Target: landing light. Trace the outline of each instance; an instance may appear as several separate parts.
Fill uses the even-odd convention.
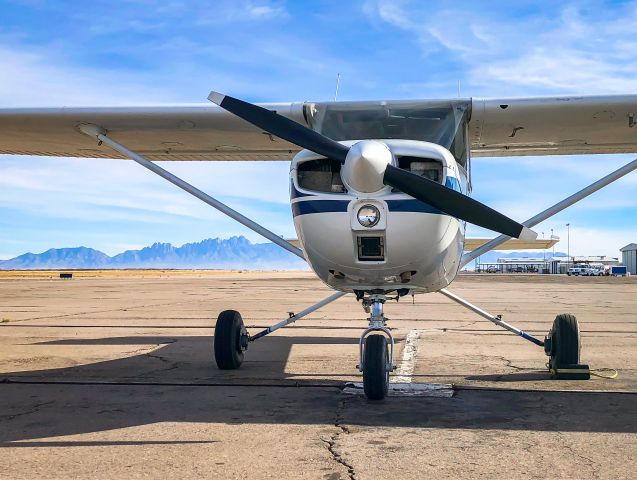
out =
[[[357,215],[358,221],[361,225],[365,227],[370,228],[374,226],[379,222],[380,218],[380,213],[377,207],[370,205],[363,205],[359,210]]]

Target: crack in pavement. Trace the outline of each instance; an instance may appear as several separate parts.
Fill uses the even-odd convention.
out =
[[[327,444],[327,449],[332,457],[333,460],[347,469],[348,477],[351,480],[356,480],[357,478],[355,470],[353,466],[343,458],[342,454],[337,450],[337,444],[341,435],[351,433],[348,427],[343,425],[343,410],[348,399],[344,398],[341,398],[338,403],[336,412],[334,425],[338,430],[327,439],[321,438],[322,441]]]
[[[50,401],[36,404],[28,410],[23,412],[18,413],[11,415],[4,415],[0,416],[0,419],[7,420],[12,420],[18,417],[36,413],[44,407],[55,403],[55,401]]]
[[[170,365],[166,368],[156,369],[149,372],[142,373],[142,375],[147,376],[159,372],[167,372],[179,368],[182,362],[169,360],[165,357],[161,355],[151,353],[153,350],[144,354],[145,356],[156,359],[165,364]],[[176,341],[174,338],[173,341],[168,343],[175,343]],[[163,344],[158,344],[157,347],[160,345],[165,345]]]
[[[62,318],[67,318],[75,316],[107,313],[116,312],[120,312],[138,309],[160,307],[174,306],[188,302],[184,301],[181,301],[179,302],[160,303],[152,304],[147,304],[136,306],[129,306],[117,308],[111,308],[104,310],[93,310],[62,314],[58,314],[20,319],[12,320],[12,322],[24,322],[34,320]]]
[[[573,448],[570,444],[566,443],[566,439],[563,433],[558,431],[557,434],[562,439],[561,446],[566,450],[574,457],[579,458],[585,462],[591,470],[592,478],[597,479],[601,478],[600,473],[601,466],[596,462],[590,458],[585,456],[578,452]]]
[[[534,368],[528,367],[521,367],[513,364],[513,361],[503,356],[495,356],[493,357],[498,358],[500,359],[506,363],[506,367],[511,368],[517,371],[537,371],[541,370],[541,369],[533,367]]]

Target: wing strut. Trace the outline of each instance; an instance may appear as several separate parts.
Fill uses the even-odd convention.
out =
[[[108,136],[106,130],[96,125],[85,124],[78,126],[81,132],[102,142],[108,145],[118,152],[124,155],[199,199],[259,234],[297,256],[305,260],[303,251],[269,230],[248,218],[216,199],[210,196],[159,166],[123,146]]]
[[[565,209],[624,176],[637,168],[637,158],[581,190],[561,201],[522,223],[525,227],[530,228],[555,215]],[[496,248],[503,243],[509,240],[512,237],[505,235],[500,235],[487,243],[476,249],[463,255],[460,265],[460,269],[476,258],[485,253]]]
[[[544,346],[544,342],[538,339],[526,332],[502,320],[502,315],[494,315],[474,305],[444,288],[438,291],[438,292],[450,299],[501,327],[539,346]]]

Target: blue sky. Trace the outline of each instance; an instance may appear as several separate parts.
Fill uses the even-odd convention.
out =
[[[212,89],[253,101],[325,101],[333,97],[336,74],[341,73],[339,100],[456,97],[459,83],[462,96],[490,97],[637,92],[637,39],[632,33],[637,22],[637,2],[557,2],[503,1],[481,2],[337,1],[156,1],[144,0],[76,2],[34,0],[0,1],[0,106],[133,105],[204,101]],[[0,156],[0,259],[54,247],[86,245],[110,254],[160,241],[180,244],[209,237],[243,234],[254,241],[261,239],[132,162]],[[478,199],[522,221],[631,159],[629,155],[474,159],[474,194]],[[287,194],[288,168],[285,162],[243,163],[195,163],[163,165],[282,235],[294,236]],[[557,248],[566,251],[566,223],[571,222],[571,253],[619,255],[618,248],[637,239],[637,174],[633,174],[536,228],[548,236],[551,229],[564,240]],[[472,227],[469,233],[475,236],[488,233]]]

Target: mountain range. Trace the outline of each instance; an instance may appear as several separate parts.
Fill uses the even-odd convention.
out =
[[[64,268],[89,269],[150,268],[237,269],[270,270],[303,269],[307,268],[306,263],[273,243],[252,243],[242,236],[225,239],[215,238],[176,247],[168,243],[157,243],[139,250],[128,250],[113,256],[109,256],[101,251],[86,247],[64,248],[52,248],[39,254],[27,253],[8,260],[0,260],[0,269],[55,269]]]
[[[138,268],[233,269],[272,270],[307,269],[306,263],[273,243],[252,243],[243,236],[235,236],[227,239],[213,238],[194,243],[187,243],[178,248],[168,243],[157,243],[139,250],[130,250],[111,256],[94,249],[85,247],[65,248],[52,248],[39,254],[27,253],[8,260],[0,260],[0,270],[21,269],[105,269]],[[492,251],[480,257],[480,263],[495,263],[498,258],[538,258],[543,256],[543,251],[523,252],[508,252]],[[565,254],[556,252],[554,256],[565,256]],[[467,267],[473,270],[473,262]]]

